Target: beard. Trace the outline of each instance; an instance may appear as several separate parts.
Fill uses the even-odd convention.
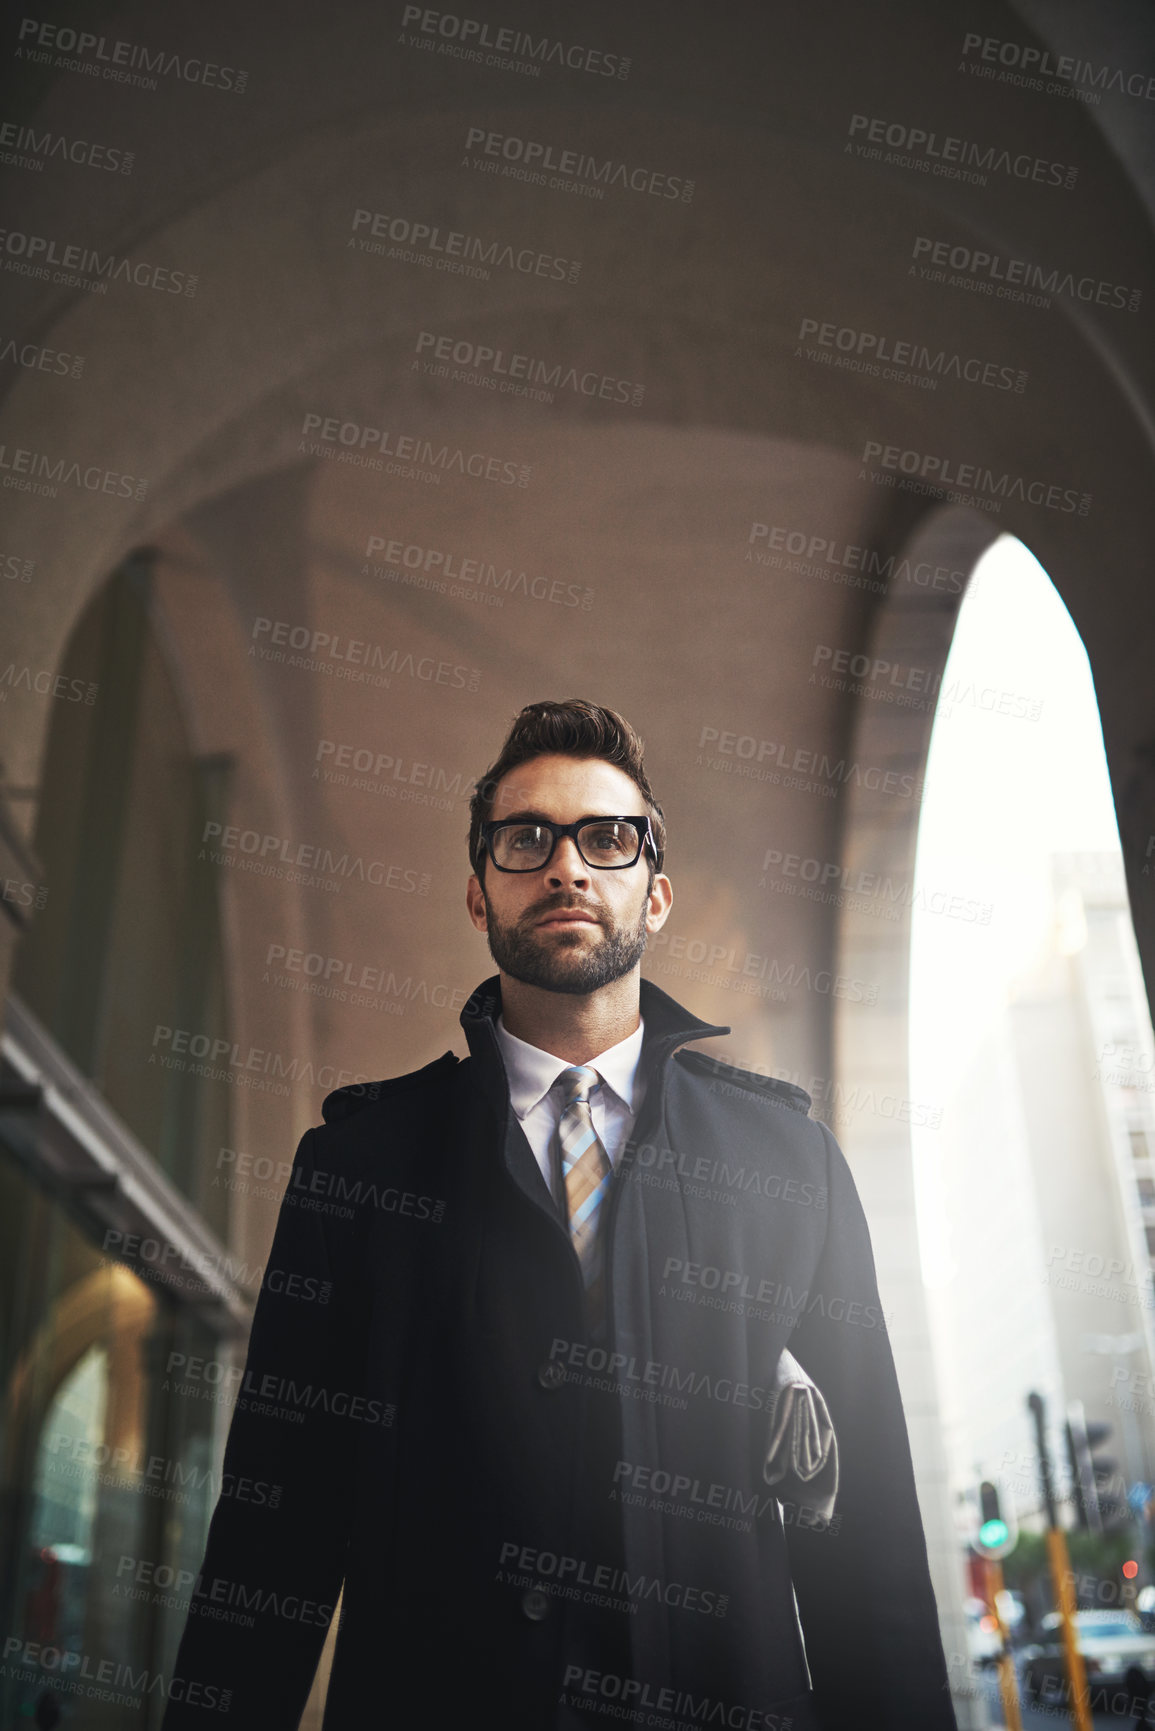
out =
[[[488,947],[497,967],[519,982],[549,991],[578,995],[591,993],[619,979],[634,968],[645,952],[647,901],[643,903],[636,925],[608,925],[603,914],[581,903],[561,902],[531,910],[521,921],[506,925],[498,919],[486,895]],[[580,927],[568,938],[563,930],[546,937],[536,931],[533,923],[553,911],[578,907],[600,922],[605,937],[591,946]]]

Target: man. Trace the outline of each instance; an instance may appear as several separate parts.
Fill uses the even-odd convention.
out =
[[[228,1485],[260,1484],[262,1496],[221,1496],[176,1669],[183,1702],[169,1704],[168,1731],[222,1720],[271,1731],[296,1727],[339,1589],[343,1602],[325,1726],[458,1727],[491,1723],[516,1731],[570,1731],[615,1720],[660,1726],[721,1725],[772,1731],[953,1731],[954,1725],[906,1434],[864,1218],[846,1162],[802,1090],[724,1065],[686,1045],[730,1030],[702,1022],[640,976],[641,955],[671,909],[664,826],[633,730],[615,712],[573,699],[527,706],[472,800],[467,908],[499,967],[461,1013],[470,1057],[448,1053],[414,1074],[333,1094],[298,1149],[260,1296],[225,1461]]]

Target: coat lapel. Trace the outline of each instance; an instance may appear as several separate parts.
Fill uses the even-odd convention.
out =
[[[501,1008],[500,976],[494,975],[482,983],[473,993],[459,1016],[473,1061],[474,1080],[494,1114],[499,1128],[497,1141],[505,1171],[525,1196],[565,1230],[561,1215],[510,1102],[509,1084],[494,1025]],[[646,1083],[646,1095],[638,1125],[660,1121],[666,1062],[676,1048],[688,1040],[728,1034],[731,1028],[702,1021],[644,978],[640,983],[640,1007],[645,1026],[641,1064]],[[612,1201],[602,1230],[610,1232],[614,1205]],[[636,1138],[632,1135],[622,1156],[627,1160]],[[614,1184],[611,1199],[619,1187]]]

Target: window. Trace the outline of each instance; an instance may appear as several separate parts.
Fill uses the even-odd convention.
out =
[[[224,758],[196,759],[189,750],[176,691],[151,623],[151,582],[146,563],[134,560],[118,571],[81,616],[64,655],[62,676],[96,687],[95,702],[57,705],[45,759],[34,843],[48,883],[48,901],[20,943],[13,979],[18,995],[219,1234],[227,1225],[228,1191],[211,1185],[211,1163],[203,1153],[230,1144],[228,1090],[202,1077],[149,1063],[158,1024],[226,1035],[228,1024],[216,868],[200,856],[205,823],[221,817],[231,766]]]

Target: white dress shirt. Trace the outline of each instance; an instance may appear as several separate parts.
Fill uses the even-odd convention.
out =
[[[510,1034],[500,1014],[496,1019],[495,1030],[508,1077],[512,1107],[526,1135],[551,1194],[561,1204],[554,1168],[554,1141],[564,1103],[558,1077],[571,1066],[570,1062]],[[593,1126],[614,1168],[640,1108],[646,1087],[638,1074],[645,1025],[640,1017],[638,1028],[625,1039],[589,1060],[587,1066],[597,1071],[600,1081],[591,1090],[590,1103]]]

